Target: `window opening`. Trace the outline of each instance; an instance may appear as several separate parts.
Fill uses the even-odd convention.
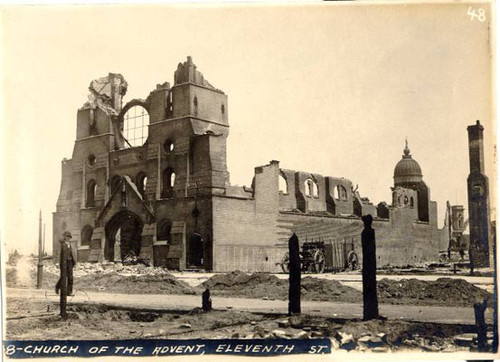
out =
[[[125,114],[123,118],[124,136],[128,141],[132,147],[142,146],[146,140],[148,135],[149,115],[145,108],[141,106],[132,106]]]
[[[94,181],[96,180],[90,180],[87,185],[87,194],[86,207],[94,207],[95,205],[95,199],[97,188],[97,183]]]
[[[143,197],[144,198],[145,198],[145,194],[147,182],[147,177],[145,173],[144,172],[140,172],[137,176],[136,181],[136,185],[139,192]]]
[[[88,165],[91,167],[95,165],[96,161],[96,156],[92,154],[91,153],[88,157]]]
[[[169,140],[166,140],[164,144],[164,151],[167,153],[169,153],[173,151],[174,149],[174,145],[173,141]]]
[[[281,174],[279,176],[279,191],[280,191],[284,194],[288,194],[288,185],[285,177]]]
[[[162,197],[171,197],[173,194],[173,188],[175,184],[175,172],[170,168],[168,168],[164,170],[163,175],[163,184]]]
[[[312,184],[312,191],[313,197],[318,198],[319,196],[319,189],[317,183],[313,181]]]
[[[89,225],[88,224],[84,226],[81,232],[81,245],[84,246],[90,246],[93,232],[93,228]]]
[[[339,195],[340,199],[345,200],[347,199],[347,191],[345,187],[341,185],[338,186],[339,190]]]

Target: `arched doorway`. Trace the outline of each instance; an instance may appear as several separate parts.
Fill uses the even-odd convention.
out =
[[[190,237],[189,242],[188,248],[187,261],[188,267],[199,267],[203,266],[203,262],[204,250],[203,240],[200,234],[195,233]]]
[[[131,252],[133,252],[138,257],[141,249],[141,239],[143,223],[139,216],[134,213],[127,210],[119,212],[112,217],[108,222],[105,227],[106,240],[104,252],[104,258],[109,261],[121,260]],[[115,243],[119,240],[119,248],[115,247]],[[120,255],[114,255],[119,250]]]

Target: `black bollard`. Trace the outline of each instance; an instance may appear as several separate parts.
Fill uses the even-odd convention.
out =
[[[301,314],[301,305],[300,301],[301,293],[301,270],[300,261],[299,242],[298,238],[295,232],[289,240],[289,302],[288,315]]]
[[[207,288],[202,294],[202,307],[203,311],[208,312],[212,310],[212,301],[210,297],[210,290]]]
[[[363,265],[362,270],[363,294],[363,320],[379,319],[376,277],[376,256],[375,233],[374,229],[371,226],[373,219],[371,215],[366,215],[362,217],[364,224],[364,229],[361,236],[362,240]]]
[[[62,319],[67,319],[67,312],[66,308],[67,302],[68,283],[67,266],[68,252],[69,252],[68,248],[65,243],[61,243],[60,269],[61,273],[59,282],[58,282],[60,290],[60,315]]]
[[[487,298],[481,303],[474,303],[475,324],[476,323],[477,334],[478,350],[481,352],[487,352],[487,326],[485,320],[484,314],[487,307]]]

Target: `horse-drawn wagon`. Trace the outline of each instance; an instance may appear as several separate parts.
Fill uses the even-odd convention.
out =
[[[322,238],[310,241],[306,241],[300,244],[301,248],[300,253],[301,272],[322,273],[326,271],[336,272],[349,269],[354,271],[360,267],[360,261],[357,250],[360,246],[356,244],[357,239],[354,237],[335,240],[332,239],[325,241]],[[284,253],[281,263],[277,263],[281,266],[283,272],[288,273],[289,269],[289,251]]]

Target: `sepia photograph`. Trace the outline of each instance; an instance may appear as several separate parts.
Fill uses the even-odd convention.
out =
[[[425,1],[421,2],[335,1],[300,3],[201,3],[1,6],[0,10],[1,140],[1,210],[2,337],[4,358],[101,357],[234,357],[279,356],[297,360],[316,355],[320,359],[371,358],[498,359],[496,252],[497,165],[496,158],[494,5],[490,2]]]

